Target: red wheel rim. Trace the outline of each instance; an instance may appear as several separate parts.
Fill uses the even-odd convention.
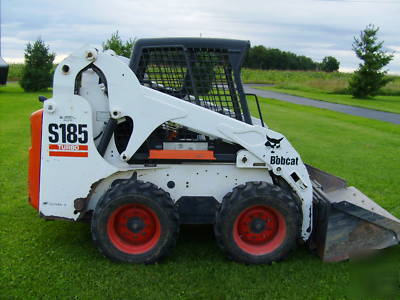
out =
[[[253,255],[262,255],[267,254],[277,249],[281,245],[285,238],[286,234],[286,223],[282,214],[274,208],[260,205],[261,206],[253,206],[246,209],[236,218],[233,229],[233,235],[235,243],[244,251]]]
[[[142,254],[152,249],[156,245],[160,238],[161,230],[159,219],[152,209],[142,204],[128,204],[120,207],[113,212],[109,218],[107,225],[108,236],[115,247],[121,251],[130,254]]]

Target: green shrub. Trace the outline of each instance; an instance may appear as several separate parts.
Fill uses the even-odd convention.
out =
[[[50,53],[49,46],[45,44],[40,38],[32,44],[28,43],[25,50],[25,64],[23,69],[22,76],[20,83],[21,87],[26,91],[37,91],[51,87],[52,81],[52,77],[53,61],[55,57],[55,53]]]
[[[8,81],[19,81],[22,77],[23,70],[24,66],[24,64],[20,63],[11,63],[10,65],[9,63]]]
[[[352,94],[355,98],[366,98],[370,96],[374,96],[378,94],[380,89],[393,80],[386,76],[387,72],[382,70],[393,58],[393,54],[388,54],[383,48],[383,42],[378,42],[377,34],[379,28],[369,24],[360,34],[360,36],[354,38],[353,49],[357,56],[363,62],[359,65],[359,69],[355,71],[353,76],[349,82],[350,90]]]
[[[328,56],[324,58],[321,64],[321,70],[322,70],[326,72],[331,72],[338,71],[340,63],[339,62],[335,57],[331,56]]]
[[[137,38],[133,39],[130,38],[130,39],[126,41],[123,41],[119,35],[118,31],[114,32],[116,33],[112,33],[111,37],[102,44],[103,49],[106,50],[110,49],[114,51],[117,55],[123,56],[129,58],[131,55],[134,44]]]

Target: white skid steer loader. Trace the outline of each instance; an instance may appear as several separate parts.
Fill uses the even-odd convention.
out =
[[[180,224],[214,224],[216,241],[231,259],[250,264],[269,263],[283,259],[302,239],[326,261],[340,261],[369,249],[380,249],[399,243],[400,221],[353,187],[347,187],[343,180],[304,164],[300,156],[285,137],[264,124],[261,113],[258,120],[250,115],[240,77],[240,68],[250,45],[248,41],[198,38],[167,38],[162,39],[143,39],[136,42],[129,65],[112,53],[101,53],[96,48],[85,47],[77,51],[60,63],[55,72],[52,99],[40,98],[44,108],[31,115],[31,143],[29,162],[29,201],[43,218],[78,221],[90,218],[92,237],[100,252],[113,260],[131,263],[153,263],[167,255],[176,242]]]

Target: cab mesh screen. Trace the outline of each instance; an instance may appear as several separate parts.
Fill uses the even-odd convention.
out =
[[[229,60],[229,56],[226,50],[205,48],[161,47],[146,47],[142,49],[137,72],[137,76],[140,82],[144,85],[184,100],[242,121],[242,110],[240,106],[239,96],[233,78],[233,73]]]

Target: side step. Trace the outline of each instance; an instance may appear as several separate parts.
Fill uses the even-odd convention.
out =
[[[400,220],[395,217],[354,187],[348,187],[346,182],[342,179],[322,171],[307,164],[307,168],[313,185],[314,195],[313,194],[314,213],[314,230],[309,244],[311,249],[316,251],[323,261],[330,262],[342,261],[355,256],[366,253],[369,251],[381,249],[396,245],[400,242]]]

